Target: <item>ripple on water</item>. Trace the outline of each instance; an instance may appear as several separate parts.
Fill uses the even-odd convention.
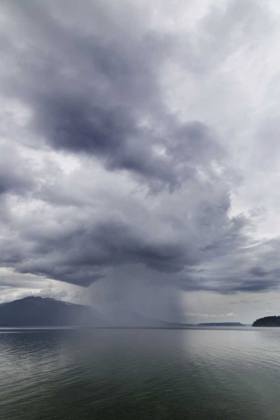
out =
[[[0,334],[0,418],[6,420],[70,419],[154,419],[229,419],[279,420],[280,405],[278,394],[280,383],[280,335],[278,331],[259,330],[247,328],[248,330],[118,330],[57,330],[6,332]]]

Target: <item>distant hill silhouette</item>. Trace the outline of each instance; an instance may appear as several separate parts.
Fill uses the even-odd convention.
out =
[[[92,308],[85,306],[59,301],[50,298],[34,297],[32,296],[6,303],[0,305],[0,327],[16,327],[47,326],[103,326],[104,322],[98,316]]]
[[[254,327],[280,327],[280,316],[267,316],[269,317],[264,317],[256,320],[252,325]]]
[[[0,304],[0,327],[55,327],[72,326],[124,328],[167,328],[182,329],[195,326],[215,327],[219,326],[230,327],[234,327],[245,326],[237,322],[189,324],[163,321],[151,319],[132,311],[119,310],[110,312],[105,315],[101,315],[91,307],[70,303],[49,298],[44,298],[37,296],[31,296],[22,299]],[[276,317],[267,317],[270,318],[278,318]]]
[[[100,314],[90,307],[56,300],[55,299],[30,296],[25,298],[6,303],[0,304],[0,327],[43,327],[76,326],[102,327],[123,328],[184,328],[188,324],[182,324],[172,323],[150,319],[143,316],[135,312],[127,311],[112,311],[106,316]]]
[[[209,326],[213,327],[217,326],[232,327],[236,327],[245,326],[244,324],[237,322],[226,322],[222,323],[201,323],[196,325],[199,326]]]

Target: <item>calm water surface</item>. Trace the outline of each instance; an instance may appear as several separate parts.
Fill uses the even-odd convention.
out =
[[[107,329],[101,330],[88,329],[74,330],[0,330],[0,420],[42,420],[65,419],[69,420],[98,419],[142,419],[205,419],[280,420],[280,329],[245,329],[142,330],[138,329],[114,330]]]

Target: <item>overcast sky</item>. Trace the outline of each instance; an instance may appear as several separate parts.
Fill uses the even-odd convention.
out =
[[[251,322],[258,317],[280,313],[280,74],[280,7],[277,1],[241,0],[88,0],[2,1],[0,7],[0,266],[0,302],[32,294],[54,297],[75,302],[89,302],[102,311],[129,309],[150,317],[193,322]]]

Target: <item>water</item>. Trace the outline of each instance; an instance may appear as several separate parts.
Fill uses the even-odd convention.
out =
[[[261,329],[246,328],[238,329],[142,330],[141,329],[97,330],[91,329],[69,330],[0,330],[0,420],[42,420],[65,419],[70,420],[97,419],[140,420],[151,419],[205,419],[280,420],[280,329]]]

